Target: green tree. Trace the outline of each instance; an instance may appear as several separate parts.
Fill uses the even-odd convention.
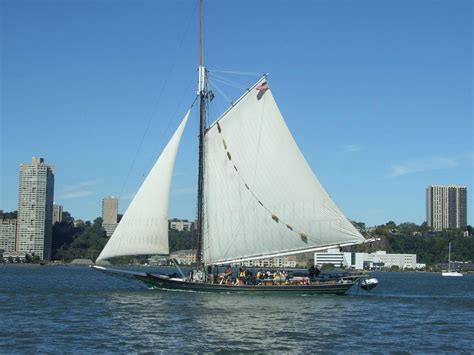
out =
[[[0,219],[17,219],[17,212],[16,210],[11,212],[6,212],[0,211]]]

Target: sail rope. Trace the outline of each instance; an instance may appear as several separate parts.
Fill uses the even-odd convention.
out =
[[[224,93],[217,85],[216,83],[215,85],[215,81],[213,81],[211,82],[213,83],[209,82],[212,88],[215,88],[224,98],[230,105],[233,105],[232,101],[227,97]]]
[[[194,18],[198,7],[197,1],[196,4],[188,20],[184,31],[179,43],[177,51],[175,53],[171,62],[171,69],[167,71],[168,74],[165,78],[159,91],[157,99],[153,108],[148,118],[145,130],[142,136],[125,179],[120,192],[118,196],[119,200],[123,195],[126,186],[133,170],[135,166],[136,162],[144,143],[146,137],[150,129],[152,120],[155,115],[160,103],[166,88],[176,66],[178,56],[183,46],[184,42]],[[171,121],[176,115],[171,115],[168,121],[167,127],[162,133],[158,140],[162,141],[171,123]]]
[[[246,72],[231,71],[217,70],[213,70],[210,72],[214,73],[219,72],[217,73],[234,74],[239,75],[256,76],[262,76],[262,73]]]
[[[235,87],[239,89],[247,89],[247,87],[243,85],[228,79],[224,77],[219,75],[214,74],[213,73],[211,81],[217,81],[231,86]]]
[[[239,178],[251,195],[260,206],[268,212],[272,219],[272,220],[285,226],[291,232],[298,235],[304,243],[308,243],[308,241],[317,242],[313,239],[306,233],[302,231],[299,231],[294,228],[290,224],[283,220],[279,217],[272,211],[261,201],[257,195],[251,188],[240,173],[238,168],[232,158],[232,154],[222,132],[222,128],[218,121],[216,124],[218,132],[222,138],[222,145],[228,160],[232,165],[235,172]]]

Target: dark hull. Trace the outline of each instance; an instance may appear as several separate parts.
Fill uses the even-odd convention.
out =
[[[330,281],[319,283],[314,283],[307,285],[225,285],[205,283],[200,283],[171,279],[165,276],[147,273],[146,275],[137,275],[135,277],[154,289],[175,290],[181,290],[207,292],[223,292],[228,293],[232,292],[243,293],[284,293],[313,294],[336,294],[341,295],[346,293],[358,280]]]
[[[273,285],[232,285],[205,283],[192,282],[176,278],[171,278],[165,275],[124,270],[113,269],[97,266],[90,266],[94,269],[108,274],[141,281],[151,288],[158,290],[176,290],[187,291],[235,293],[262,293],[285,294],[327,294],[340,295],[344,294],[355,285],[359,286],[362,280],[366,279],[368,275],[357,275],[350,277],[342,277],[308,284],[294,285],[281,284]]]

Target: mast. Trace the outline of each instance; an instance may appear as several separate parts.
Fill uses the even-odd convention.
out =
[[[451,246],[451,242],[449,242],[448,253],[448,272],[450,272],[450,260]]]
[[[199,141],[199,160],[198,183],[198,199],[197,203],[198,207],[197,220],[197,237],[196,260],[198,264],[202,262],[203,230],[203,211],[204,169],[204,136],[206,128],[206,99],[207,95],[206,88],[206,70],[203,64],[202,46],[203,38],[202,4],[203,0],[200,0],[200,36],[199,40],[200,42],[199,65],[199,83],[198,94],[200,97],[200,118]]]

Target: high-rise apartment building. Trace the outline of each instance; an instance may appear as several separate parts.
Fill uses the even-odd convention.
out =
[[[0,219],[0,251],[8,252],[15,251],[16,245],[17,219]]]
[[[53,217],[52,221],[53,227],[55,223],[58,223],[62,221],[63,206],[58,204],[53,204]]]
[[[434,230],[441,230],[451,228],[459,228],[464,229],[467,225],[467,188],[462,186],[451,186],[429,185],[426,190],[426,203],[427,225]]]
[[[118,206],[118,199],[114,197],[105,197],[102,202],[102,220],[103,218],[102,226],[105,231],[107,236],[111,236],[117,226]]]
[[[44,159],[33,157],[31,164],[20,164],[20,175],[18,209],[17,234],[16,251],[37,255],[42,259],[47,260],[51,259],[52,237],[53,200],[54,194],[54,167],[44,163]]]

